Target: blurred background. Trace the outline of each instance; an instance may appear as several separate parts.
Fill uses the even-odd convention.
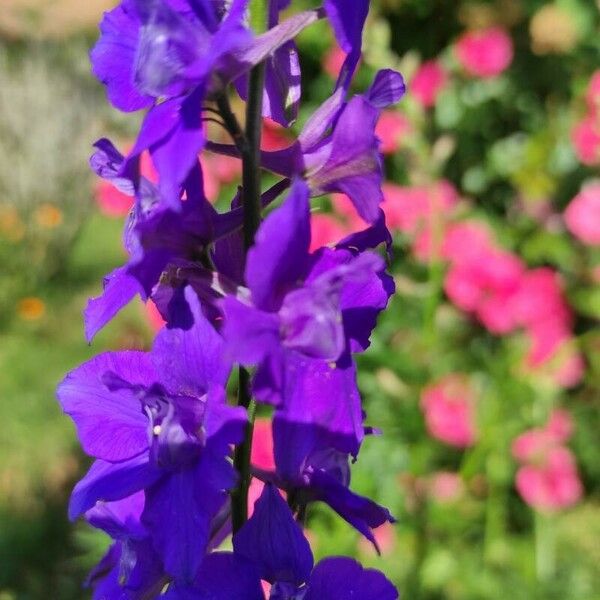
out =
[[[400,68],[410,87],[398,109],[384,113],[378,129],[387,168],[384,210],[396,240],[392,268],[398,291],[377,329],[371,349],[360,360],[360,382],[369,421],[385,433],[368,440],[354,469],[353,487],[391,508],[399,524],[378,530],[381,559],[341,520],[317,505],[308,516],[316,554],[347,553],[385,571],[409,600],[518,599],[594,600],[600,598],[600,330],[600,148],[600,7],[592,0],[373,0],[356,91],[364,90],[378,68]],[[53,390],[66,371],[104,349],[147,348],[160,321],[151,307],[132,304],[88,346],[84,342],[81,313],[88,297],[99,294],[103,275],[122,262],[121,228],[131,201],[93,179],[86,164],[94,139],[108,134],[123,149],[134,140],[139,117],[110,110],[102,88],[90,75],[87,53],[96,38],[101,13],[115,4],[108,0],[1,0],[0,23],[0,600],[81,599],[90,596],[80,584],[107,544],[102,534],[66,520],[66,503],[73,484],[86,467],[69,419],[61,415]],[[329,93],[342,57],[326,24],[320,22],[300,36],[304,101],[299,125]],[[361,226],[343,196],[320,199],[314,214],[313,245],[333,242]],[[209,155],[203,157],[209,198],[226,206],[234,191],[238,166]],[[287,142],[289,134],[267,123],[263,137],[266,148]],[[266,428],[258,426],[257,446],[269,446]],[[293,8],[316,3],[297,1]]]

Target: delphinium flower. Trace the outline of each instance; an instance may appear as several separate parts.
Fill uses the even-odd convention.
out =
[[[356,373],[350,352],[366,350],[378,312],[384,309],[393,290],[393,281],[384,272],[384,261],[379,255],[366,251],[359,254],[350,248],[361,248],[358,239],[310,254],[309,193],[307,185],[297,179],[285,203],[266,219],[257,233],[256,244],[248,253],[245,276],[249,292],[247,299],[228,296],[223,303],[224,317],[223,333],[232,358],[242,364],[258,366],[253,387],[256,399],[272,404],[292,419],[328,428],[339,450],[356,454],[363,437],[362,411],[355,381]]]
[[[90,164],[97,174],[132,201],[124,232],[127,261],[106,277],[103,293],[90,301],[84,315],[88,340],[137,294],[159,311],[158,329],[151,351],[112,351],[95,357],[69,373],[57,390],[60,403],[74,421],[83,449],[95,461],[73,491],[68,512],[110,535],[114,542],[88,579],[96,600],[264,600],[266,584],[270,600],[394,600],[399,595],[384,575],[343,557],[325,559],[316,566],[302,527],[311,504],[322,500],[376,546],[375,528],[395,521],[388,510],[349,489],[351,461],[356,459],[366,434],[377,432],[365,423],[353,355],[367,350],[376,321],[395,289],[378,246],[390,249],[391,239],[381,209],[382,160],[375,128],[380,112],[404,95],[404,79],[393,71],[379,71],[371,89],[345,100],[358,60],[369,1],[326,0],[323,7],[280,19],[280,13],[291,5],[287,0],[268,1],[264,32],[257,36],[249,29],[248,0],[124,0],[103,18],[100,39],[92,52],[93,71],[106,86],[112,104],[123,111],[147,110],[136,143],[125,157],[107,138],[98,141]],[[293,39],[303,28],[327,16],[345,56],[332,96],[308,121],[298,141],[279,150],[259,151],[263,122],[288,127],[296,115],[300,98],[299,58]],[[346,192],[364,221],[363,229],[326,248],[311,240],[310,197],[333,191]],[[240,171],[230,160],[241,158],[242,183],[226,212],[215,209],[206,170],[226,157],[225,179]],[[273,407],[273,420],[262,420],[274,439],[273,458],[250,465],[255,401]],[[204,120],[217,121],[234,141],[231,147],[206,140]],[[246,124],[242,128],[229,104],[228,90],[235,87],[246,104]],[[246,518],[251,477],[264,486],[250,521]],[[260,166],[273,170],[280,178],[264,193],[260,185]],[[238,406],[233,406],[226,392],[231,373],[237,364]],[[140,165],[150,158],[157,180],[145,177]],[[215,551],[233,533],[233,553]],[[198,155],[205,145],[218,153],[207,159]],[[271,207],[289,187],[289,193],[275,209]],[[271,211],[262,224],[262,210]]]

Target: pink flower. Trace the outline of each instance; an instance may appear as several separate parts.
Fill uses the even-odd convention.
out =
[[[165,321],[160,313],[158,309],[152,300],[148,300],[143,306],[149,324],[153,331],[159,331],[165,325]]]
[[[520,259],[511,253],[489,248],[473,256],[455,262],[448,272],[443,286],[451,301],[464,310],[474,313],[489,331],[500,334],[506,333],[516,328],[518,324],[515,313],[510,307],[510,302],[519,289],[525,269]]]
[[[261,149],[267,151],[272,151],[284,149],[290,145],[290,138],[285,128],[280,125],[271,119],[265,118],[263,120],[263,124],[261,142]]]
[[[519,468],[516,478],[516,487],[524,501],[535,509],[546,512],[553,512],[574,504],[581,498],[583,490],[579,477],[574,457],[569,449],[562,447],[557,447],[550,450],[543,464],[538,466],[526,465]]]
[[[448,471],[440,471],[433,474],[429,481],[429,493],[437,502],[442,504],[456,502],[464,493],[464,484],[462,478],[456,473]]]
[[[274,458],[271,420],[266,418],[256,418],[254,425],[254,429],[251,452],[251,464],[261,469],[270,471],[275,469],[275,462]],[[249,515],[251,515],[254,509],[254,505],[260,496],[264,487],[264,483],[255,477],[253,477],[250,484],[248,499],[248,507]]]
[[[513,48],[512,39],[506,31],[499,27],[493,27],[464,33],[456,43],[455,50],[458,60],[466,71],[471,75],[486,78],[495,77],[504,71],[510,64],[513,58]]]
[[[394,551],[396,544],[396,531],[394,525],[388,522],[387,522],[373,530],[374,536],[382,556],[389,556]],[[364,537],[362,535],[358,543],[359,550],[363,555],[371,556],[373,552],[373,546],[371,542]]]
[[[452,374],[425,388],[421,395],[421,407],[425,416],[426,427],[431,436],[450,445],[461,447],[471,446],[476,440],[475,414],[473,393],[464,376],[457,374]]]
[[[600,129],[597,124],[596,119],[592,116],[587,116],[575,126],[571,133],[571,140],[578,158],[582,163],[589,166],[593,166],[600,163]]]
[[[220,190],[220,183],[217,177],[213,164],[213,156],[207,154],[205,155],[201,155],[200,160],[202,168],[202,173],[204,188],[204,192],[207,200],[213,204],[218,198]]]
[[[600,183],[596,182],[585,186],[575,198],[570,203],[564,213],[564,218],[566,225],[570,232],[586,244],[596,246],[600,245]]]
[[[384,203],[382,207],[386,215],[386,224],[390,229],[415,234],[420,227],[428,224],[434,215],[442,215],[451,211],[458,202],[458,195],[453,185],[445,179],[428,186],[401,186],[390,183],[383,184]]]
[[[131,209],[134,201],[133,197],[125,194],[118,190],[107,181],[102,180],[98,182],[95,188],[95,198],[101,213],[106,216],[113,218],[121,218],[127,215]]]
[[[566,442],[572,433],[573,424],[569,414],[563,410],[554,410],[545,427],[532,429],[523,433],[514,440],[512,447],[513,456],[523,464],[518,470],[516,478],[516,488],[526,503],[539,510],[552,512],[571,505],[578,501],[583,491],[577,470],[575,459],[570,450],[562,445]]]
[[[338,45],[333,45],[324,56],[323,61],[323,70],[333,79],[337,79],[339,75],[346,57],[346,55],[342,49]]]
[[[240,160],[236,158],[217,154],[211,156],[211,162],[212,168],[216,177],[220,183],[227,184],[231,183],[240,177],[241,177],[242,168],[242,164]]]
[[[338,219],[331,215],[327,214],[317,214],[312,214],[311,223],[311,244],[310,251],[312,252],[324,246],[329,246],[334,244],[342,239],[349,233],[348,228],[343,225]]]
[[[439,62],[431,60],[423,63],[417,71],[410,82],[409,91],[422,106],[426,108],[434,106],[436,102],[438,94],[443,90],[447,83],[448,79],[448,75]]]
[[[375,132],[377,137],[381,140],[380,151],[384,154],[392,154],[398,150],[404,137],[411,131],[411,125],[409,120],[401,112],[389,110],[382,112],[377,124]]]

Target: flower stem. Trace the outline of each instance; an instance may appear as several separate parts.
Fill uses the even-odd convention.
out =
[[[245,131],[246,150],[242,155],[242,173],[244,217],[243,226],[244,244],[246,251],[253,245],[255,235],[260,223],[261,215],[261,191],[260,146],[262,126],[262,103],[265,71],[263,63],[250,71]],[[234,458],[234,465],[239,474],[239,483],[232,495],[232,523],[234,533],[239,530],[248,518],[248,492],[251,479],[250,468],[250,458],[252,442],[255,407],[251,397],[250,382],[250,375],[244,367],[239,367],[238,405],[248,409],[248,421],[245,438],[235,449]]]

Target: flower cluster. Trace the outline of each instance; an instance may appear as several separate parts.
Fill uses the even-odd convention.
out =
[[[124,156],[107,138],[97,141],[90,165],[104,181],[102,194],[116,214],[130,203],[124,235],[127,262],[105,277],[103,294],[89,302],[84,315],[88,340],[137,295],[157,308],[164,323],[149,351],[117,351],[99,355],[69,373],[57,390],[61,406],[74,422],[83,448],[95,461],[73,492],[68,510],[72,519],[81,516],[113,537],[113,545],[89,578],[96,598],[251,600],[333,599],[393,600],[399,595],[384,575],[343,557],[325,559],[316,565],[302,528],[308,505],[322,501],[377,547],[373,529],[395,520],[388,510],[350,490],[350,466],[369,432],[356,381],[355,354],[366,350],[379,313],[385,308],[395,287],[377,247],[391,244],[382,210],[382,162],[376,128],[381,112],[401,98],[406,87],[400,74],[390,70],[378,71],[369,90],[349,98],[349,87],[360,56],[362,33],[369,1],[325,0],[323,7],[279,20],[289,1],[269,1],[264,33],[257,35],[248,26],[248,0],[124,0],[101,21],[101,37],[91,53],[94,74],[105,84],[110,102],[121,111],[147,110],[136,141]],[[297,115],[300,96],[300,64],[293,38],[303,29],[322,17],[328,19],[344,56],[332,96],[309,118],[297,139],[281,149],[259,151],[262,117],[288,128]],[[311,244],[311,197],[331,192],[345,193],[367,227],[329,248]],[[227,177],[237,171],[230,163],[240,157],[243,183],[226,213],[215,210],[209,184],[217,157],[226,157]],[[250,464],[255,402],[272,415],[273,463]],[[230,86],[247,102],[245,127],[241,126],[229,104]],[[251,477],[265,484],[249,521],[246,517],[248,489]],[[231,137],[231,145],[207,138],[205,121],[217,120]],[[238,368],[239,405],[229,402],[227,387],[235,364]],[[264,193],[260,187],[261,166],[280,178]],[[217,548],[233,532],[233,552],[217,552]]]

